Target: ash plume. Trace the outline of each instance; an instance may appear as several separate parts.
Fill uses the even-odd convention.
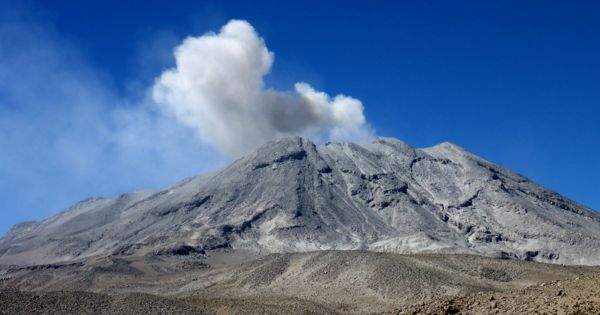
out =
[[[302,135],[324,140],[339,141],[365,141],[372,137],[372,131],[365,119],[362,102],[357,99],[343,95],[330,96],[324,92],[316,90],[307,83],[295,83],[293,91],[278,91],[265,87],[263,79],[270,71],[274,61],[274,53],[268,50],[264,41],[247,21],[231,20],[217,33],[210,32],[198,37],[188,37],[174,51],[176,66],[164,72],[157,78],[152,93],[154,101],[180,122],[196,131],[202,141],[213,146],[221,153],[231,157],[237,157],[271,139],[292,135]]]

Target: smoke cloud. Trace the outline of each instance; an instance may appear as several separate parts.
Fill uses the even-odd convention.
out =
[[[221,153],[231,157],[238,157],[266,141],[288,135],[303,135],[317,139],[335,141],[365,141],[372,137],[372,131],[366,121],[361,101],[345,95],[330,96],[324,92],[318,91],[306,83],[295,83],[293,91],[278,91],[266,88],[263,79],[270,71],[274,60],[274,54],[268,50],[264,41],[247,21],[231,20],[217,33],[210,32],[198,37],[188,37],[174,51],[176,66],[162,73],[157,79],[152,90],[152,98],[167,113],[174,116],[178,121],[195,130],[202,141],[214,147]]]
[[[0,235],[18,221],[43,218],[81,199],[91,196],[114,196],[121,192],[164,187],[187,176],[203,173],[226,165],[231,157],[236,157],[267,140],[286,135],[297,134],[308,136],[316,140],[358,140],[368,138],[371,132],[365,121],[361,101],[345,96],[330,97],[304,83],[295,84],[295,91],[281,92],[265,88],[263,78],[271,69],[274,57],[249,23],[241,21],[231,21],[217,34],[211,33],[183,41],[175,50],[176,67],[170,70],[141,76],[141,82],[154,82],[122,94],[107,82],[105,73],[87,60],[74,43],[62,37],[49,24],[39,23],[24,10],[9,11],[0,3],[0,201]],[[155,54],[158,49],[144,49],[144,53]],[[148,68],[148,58],[143,58],[143,65]],[[165,64],[155,66],[164,70]]]

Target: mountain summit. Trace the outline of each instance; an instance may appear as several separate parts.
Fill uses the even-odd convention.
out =
[[[566,264],[600,264],[600,214],[532,182],[527,178],[486,161],[451,143],[444,143],[425,149],[416,149],[397,139],[381,138],[369,144],[350,143],[317,145],[304,138],[294,137],[270,142],[218,172],[188,179],[168,189],[157,192],[148,191],[124,194],[115,199],[87,199],[46,220],[17,224],[0,241],[0,264],[43,264],[98,256],[127,255],[180,255],[218,250],[247,251],[259,253],[300,252],[330,249],[357,249],[398,253],[465,253]]]

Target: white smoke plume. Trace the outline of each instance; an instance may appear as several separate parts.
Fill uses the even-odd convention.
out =
[[[183,124],[196,130],[202,141],[215,147],[218,151],[231,157],[238,157],[266,141],[286,135],[301,135],[334,141],[367,141],[373,134],[365,118],[361,101],[348,96],[340,95],[333,97],[314,89],[308,83],[296,83],[293,91],[276,91],[265,87],[263,77],[269,73],[274,61],[274,54],[268,50],[264,41],[247,21],[231,20],[217,33],[210,32],[198,37],[188,37],[175,50],[176,67],[162,73],[155,83],[152,93],[154,101]]]

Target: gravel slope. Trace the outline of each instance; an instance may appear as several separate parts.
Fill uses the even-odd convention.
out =
[[[399,310],[390,314],[504,314],[556,314],[561,315],[574,314],[600,314],[600,275],[583,275],[562,281],[558,280],[529,287],[524,289],[501,292],[483,292],[462,297],[441,299],[431,303],[427,303]]]
[[[215,313],[196,305],[179,300],[151,295],[134,293],[115,295],[108,295],[88,292],[74,291],[39,292],[25,292],[10,290],[1,290],[0,295],[0,314],[12,315],[49,314],[94,314],[119,315],[142,314],[196,314],[201,315]]]
[[[256,259],[248,256],[237,256],[239,252],[233,251],[205,257],[191,256],[138,257],[101,259],[73,265],[57,265],[7,270],[0,274],[0,288],[43,292],[72,290],[103,293],[101,307],[110,310],[109,296],[141,292],[185,301],[185,305],[173,305],[178,308],[190,304],[222,314],[332,313],[359,314],[390,311],[405,308],[415,304],[442,301],[449,297],[467,296],[477,292],[508,292],[529,286],[598,273],[600,268],[557,265],[515,260],[504,260],[468,255],[405,255],[364,251],[324,251],[288,254],[270,254]],[[19,297],[29,301],[29,295]]]

